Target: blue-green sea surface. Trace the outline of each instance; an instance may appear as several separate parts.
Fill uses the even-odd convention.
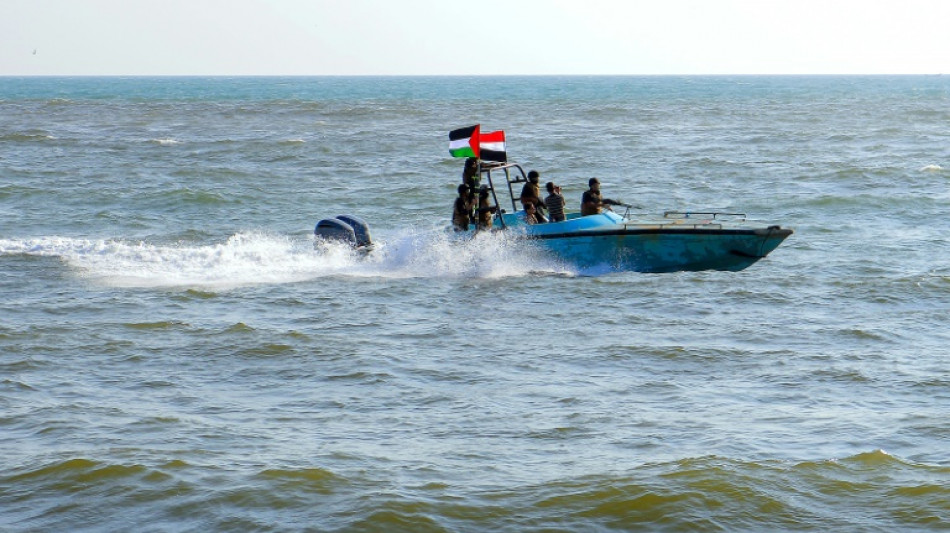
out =
[[[0,531],[344,531],[418,532],[551,531],[920,531],[950,529],[950,225],[950,77],[76,78],[0,78]],[[575,209],[589,177],[600,177],[606,196],[642,206],[642,211],[722,209],[795,229],[795,234],[768,257],[745,271],[660,274],[581,272],[497,235],[457,244],[446,233],[462,163],[448,156],[448,130],[475,124],[506,131],[509,157],[561,185]],[[377,249],[367,256],[336,246],[313,248],[314,223],[345,212],[369,221]]]

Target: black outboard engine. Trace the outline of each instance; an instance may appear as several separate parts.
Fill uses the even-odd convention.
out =
[[[359,247],[363,247],[372,245],[368,224],[360,218],[352,215],[339,215],[335,218],[342,221],[352,227],[354,231],[356,239],[356,245]]]
[[[315,228],[314,234],[319,237],[325,240],[336,241],[342,241],[356,248],[363,248],[371,246],[372,243],[368,226],[362,219],[351,215],[340,215],[335,218],[319,220]]]

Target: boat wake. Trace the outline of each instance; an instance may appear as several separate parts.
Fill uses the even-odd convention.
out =
[[[0,258],[16,255],[54,257],[64,262],[76,276],[94,283],[112,287],[149,288],[171,287],[227,289],[254,285],[295,283],[329,277],[392,278],[499,278],[535,275],[574,275],[572,271],[523,242],[514,242],[503,234],[486,234],[462,241],[443,231],[419,231],[411,229],[378,239],[372,252],[363,252],[341,243],[319,243],[315,246],[312,238],[253,232],[237,233],[221,243],[207,245],[161,244],[128,240],[93,240],[58,237],[45,237],[29,239],[0,239]]]

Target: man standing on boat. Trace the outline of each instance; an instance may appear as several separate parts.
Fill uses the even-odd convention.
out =
[[[487,186],[483,186],[480,188],[477,214],[477,231],[487,230],[491,230],[493,225],[493,215],[498,209],[497,205],[492,207],[489,196],[489,190]]]
[[[463,169],[462,180],[463,184],[467,185],[472,192],[473,192],[479,189],[480,176],[478,159],[474,157],[470,157],[465,160]]]
[[[525,207],[529,203],[534,205],[536,209],[536,216],[539,222],[547,222],[543,212],[544,204],[540,197],[540,188],[539,183],[540,175],[537,171],[533,170],[528,173],[528,183],[525,184],[522,190],[520,200]]]
[[[458,186],[458,196],[454,204],[452,220],[455,231],[468,231],[470,222],[473,222],[474,202],[474,195],[466,184],[462,184]]]
[[[547,182],[546,187],[549,194],[544,201],[549,213],[550,222],[559,222],[565,220],[564,208],[566,204],[566,202],[561,192],[561,188],[557,186],[552,182]]]
[[[600,188],[600,181],[596,178],[590,178],[589,183],[589,189],[583,193],[581,204],[581,215],[584,216],[600,214],[604,206],[615,205],[621,205],[619,202],[609,199],[602,198]]]

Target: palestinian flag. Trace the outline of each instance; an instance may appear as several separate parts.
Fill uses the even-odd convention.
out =
[[[493,132],[480,134],[479,139],[479,157],[483,160],[487,161],[506,162],[507,160],[505,136],[505,132],[502,130]]]
[[[449,149],[450,154],[454,157],[479,157],[480,149],[480,124],[468,127],[454,130],[449,133],[450,144]]]

